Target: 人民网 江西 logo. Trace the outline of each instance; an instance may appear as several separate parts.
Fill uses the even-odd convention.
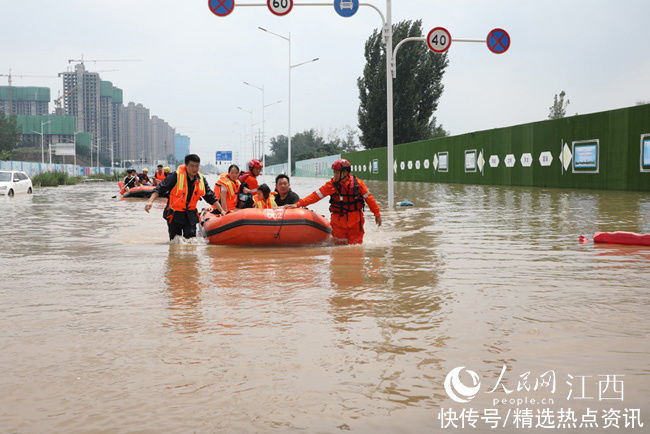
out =
[[[477,394],[480,388],[480,382],[479,375],[474,371],[467,369],[465,370],[472,380],[472,385],[468,386],[461,381],[460,376],[465,367],[461,366],[462,367],[457,367],[451,370],[447,375],[444,382],[444,387],[447,394],[450,398],[459,403],[467,403]]]

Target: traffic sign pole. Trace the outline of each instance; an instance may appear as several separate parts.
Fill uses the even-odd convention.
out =
[[[413,37],[402,40],[393,50],[392,7],[392,0],[386,0],[386,18],[378,7],[369,3],[361,3],[357,0],[347,0],[344,5],[342,0],[335,0],[331,3],[301,3],[293,4],[293,0],[267,0],[267,3],[251,3],[238,5],[247,7],[267,6],[275,15],[286,15],[292,10],[293,6],[334,6],[335,11],[342,17],[350,17],[354,15],[360,6],[367,6],[375,9],[382,19],[386,58],[387,127],[387,169],[388,191],[388,207],[393,209],[394,203],[394,143],[393,80],[396,76],[396,59],[398,50],[405,42],[420,41],[426,41],[431,50],[437,53],[443,53],[447,51],[452,41],[486,43],[491,51],[498,54],[505,52],[509,48],[510,42],[509,34],[502,29],[493,29],[485,40],[463,39],[452,39],[448,31],[443,28],[434,28],[427,37]],[[289,42],[289,89],[288,108],[289,112],[288,121],[289,128],[288,141],[288,172],[291,173],[291,69],[291,39],[276,34]],[[209,0],[210,10],[217,15],[226,16],[235,8],[235,0]],[[441,32],[437,39],[433,39],[436,31]]]
[[[391,73],[391,66],[393,62],[392,23],[392,7],[391,0],[386,0],[386,7],[385,40],[386,74],[387,96],[387,160],[388,204],[389,209],[392,209],[394,205],[394,180],[393,161],[394,157],[393,153],[394,149],[394,130],[393,81]]]

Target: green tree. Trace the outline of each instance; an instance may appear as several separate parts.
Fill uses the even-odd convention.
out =
[[[444,88],[442,81],[445,69],[449,62],[446,54],[434,54],[424,43],[407,43],[400,48],[397,60],[397,77],[394,81],[394,143],[405,143],[434,137],[447,134],[442,127],[437,125],[434,113]],[[358,78],[360,104],[358,112],[359,128],[361,132],[360,140],[363,147],[367,149],[386,146],[387,129],[386,120],[386,57],[381,32],[375,29],[366,42],[364,54],[366,61],[362,77]],[[413,21],[407,20],[393,25],[394,39],[394,46],[404,38],[422,35],[422,20]]]
[[[565,102],[566,93],[562,90],[559,95],[557,94],[554,95],[554,100],[553,104],[549,109],[549,114],[548,119],[558,119],[566,117],[566,108],[570,102],[567,98]]]
[[[292,173],[295,168],[295,162],[302,160],[338,154],[345,152],[349,152],[356,149],[355,134],[351,128],[347,127],[344,130],[344,137],[339,137],[340,131],[335,131],[326,139],[321,136],[315,129],[311,129],[300,132],[292,136]],[[270,155],[265,156],[267,165],[279,164],[287,162],[288,152],[288,145],[287,136],[280,135],[270,139],[271,149]]]
[[[0,159],[9,159],[13,150],[19,142],[21,133],[17,123],[16,116],[14,115],[7,115],[3,113],[0,113]]]

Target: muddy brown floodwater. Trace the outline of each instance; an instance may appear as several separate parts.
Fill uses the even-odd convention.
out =
[[[32,196],[0,199],[0,430],[6,432],[132,431],[171,432],[254,432],[283,431],[318,432],[433,432],[441,429],[440,408],[491,408],[495,397],[554,396],[551,408],[640,409],[642,421],[650,425],[650,247],[578,244],[578,234],[592,236],[594,231],[623,230],[650,233],[650,194],[642,193],[411,183],[398,183],[395,198],[412,200],[416,206],[384,213],[384,224],[380,229],[367,217],[365,245],[350,247],[219,247],[202,243],[168,244],[161,202],[147,215],[140,200],[115,200],[116,187],[107,183],[39,189]],[[480,374],[481,390],[471,402],[463,404],[450,399],[443,384],[450,369],[464,367]],[[597,380],[599,375],[616,375],[624,384],[624,400],[604,401],[603,396],[617,389],[615,381],[599,398]],[[586,377],[591,401],[568,399],[568,375]],[[530,384],[552,370],[557,390],[516,390],[528,371]],[[295,178],[292,188],[303,197],[323,182],[319,179]],[[385,183],[367,182],[381,204],[385,204]],[[499,405],[501,411],[527,406],[537,411],[539,405]],[[326,200],[313,207],[327,215]]]

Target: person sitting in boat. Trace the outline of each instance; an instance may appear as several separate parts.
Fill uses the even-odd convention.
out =
[[[362,244],[364,234],[364,219],[363,210],[365,201],[374,215],[377,226],[382,224],[379,206],[362,180],[351,174],[351,165],[346,159],[339,159],[333,163],[332,167],[334,175],[332,179],[316,191],[294,204],[284,206],[287,208],[306,207],[330,195],[330,205],[332,234],[336,244]]]
[[[249,170],[244,172],[239,176],[239,180],[242,186],[242,192],[246,194],[251,193],[256,193],[258,186],[257,178],[260,174],[263,167],[262,163],[257,159],[252,159],[248,164]],[[245,186],[242,185],[246,184]]]
[[[253,199],[255,208],[268,209],[276,208],[277,206],[273,195],[271,195],[270,187],[266,184],[261,184],[263,185],[259,186]]]
[[[148,169],[144,167],[142,173],[138,175],[140,182],[143,185],[150,185],[152,182],[148,176]]]
[[[210,188],[203,175],[199,173],[200,157],[195,154],[190,154],[185,157],[185,164],[178,167],[177,171],[169,176],[156,187],[145,207],[145,211],[149,212],[155,200],[162,194],[170,194],[162,217],[167,221],[170,241],[176,236],[181,234],[185,239],[196,237],[196,226],[199,221],[199,215],[197,209],[197,203],[202,198],[207,202],[212,205],[212,209],[224,214],[226,214],[214,193]]]
[[[214,190],[215,194],[220,201],[221,207],[227,212],[233,211],[237,209],[238,198],[241,184],[238,178],[239,176],[240,170],[238,166],[233,164],[228,167],[228,172],[220,175],[215,185]]]
[[[129,188],[133,188],[141,185],[135,169],[127,169],[127,174],[123,181],[123,188],[125,189]]]
[[[157,166],[157,170],[154,175],[153,181],[154,185],[158,185],[161,181],[165,179],[166,175],[163,169],[163,166],[164,165],[160,164]]]
[[[164,170],[165,177],[169,176],[169,175],[171,171],[170,167],[166,166],[165,165]]]
[[[283,206],[289,204],[294,204],[298,202],[300,198],[296,193],[291,190],[290,185],[290,180],[288,176],[284,174],[280,174],[276,176],[275,182],[276,182],[275,192],[271,193],[275,196],[275,201],[278,207]]]

